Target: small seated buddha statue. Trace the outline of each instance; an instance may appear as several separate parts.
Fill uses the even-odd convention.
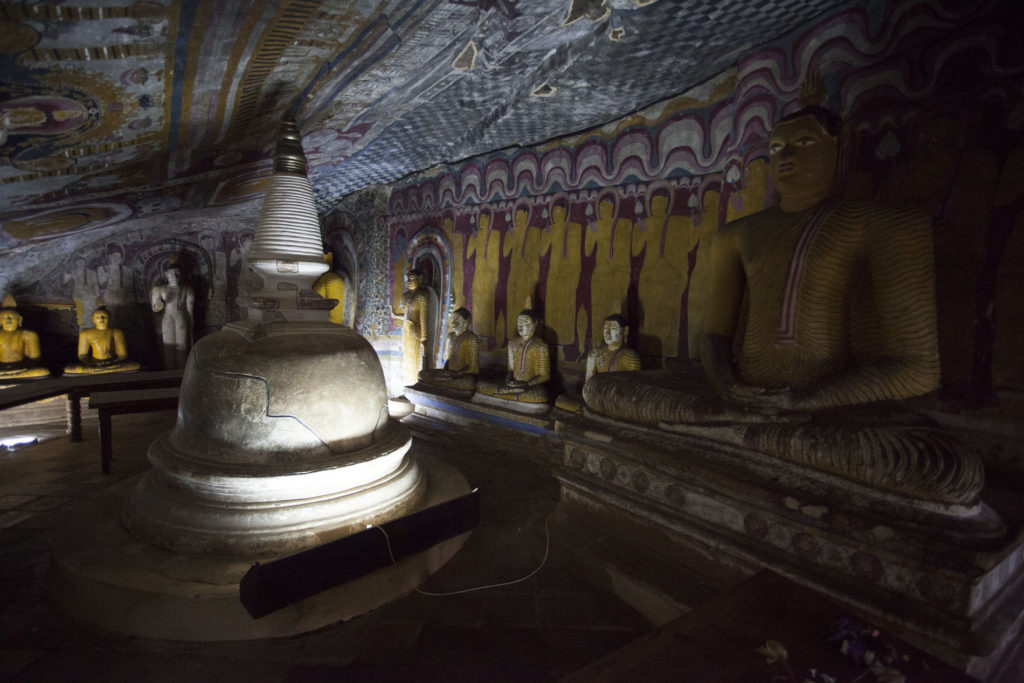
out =
[[[540,321],[537,313],[529,308],[529,302],[528,307],[521,311],[517,319],[518,338],[509,340],[508,351],[508,369],[505,382],[498,383],[483,380],[477,381],[476,392],[472,400],[527,412],[547,411],[550,399],[548,385],[551,378],[549,349],[544,340],[535,335]]]
[[[603,325],[603,338],[605,345],[591,349],[586,356],[586,367],[585,382],[589,381],[595,374],[610,372],[640,370],[641,362],[638,352],[624,345],[628,338],[629,328],[625,317],[619,314],[614,314],[605,318]],[[556,399],[556,407],[573,412],[583,414],[583,404],[582,397],[577,394],[561,394]]]
[[[476,379],[479,372],[479,338],[470,329],[471,315],[468,309],[461,307],[452,312],[450,326],[451,330],[446,339],[444,368],[420,370],[418,383],[453,391],[471,393],[476,389]]]
[[[100,298],[92,317],[94,327],[81,330],[78,340],[78,363],[66,366],[64,370],[65,374],[92,374],[135,371],[140,369],[140,364],[127,358],[127,347],[123,330],[108,327],[111,315]]]
[[[943,503],[962,503],[976,499],[985,477],[977,456],[951,444],[951,437],[898,403],[937,389],[939,373],[932,237],[928,219],[914,210],[875,203],[849,202],[836,199],[841,120],[828,110],[812,105],[777,122],[768,139],[769,170],[781,200],[773,207],[723,226],[711,241],[709,298],[700,355],[704,370],[681,374],[610,373],[596,376],[583,387],[586,405],[597,414],[657,426],[667,431],[705,435],[885,489]]]
[[[0,379],[31,379],[48,377],[51,373],[47,368],[41,366],[41,349],[38,333],[20,328],[24,318],[17,311],[15,299],[9,294],[4,297],[0,311]]]

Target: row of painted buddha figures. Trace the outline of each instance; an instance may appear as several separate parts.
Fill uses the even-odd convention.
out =
[[[110,327],[111,314],[100,298],[92,315],[93,327],[84,329],[79,333],[77,353],[78,362],[67,365],[63,370],[65,374],[86,374],[133,371],[140,369],[140,364],[128,358],[127,344],[123,331]],[[9,295],[4,298],[0,314],[0,379],[23,379],[44,378],[50,376],[50,370],[42,365],[40,337],[36,332],[22,328],[23,319],[17,309],[15,300]]]

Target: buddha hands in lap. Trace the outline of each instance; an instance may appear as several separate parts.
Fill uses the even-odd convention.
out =
[[[477,335],[469,329],[471,314],[466,308],[461,307],[452,312],[450,327],[452,331],[447,335],[444,368],[420,370],[418,382],[463,391],[473,391],[476,385],[476,377],[479,372],[479,341]]]
[[[508,352],[508,370],[505,383],[497,383],[481,381],[477,385],[477,393],[494,398],[530,404],[546,404],[549,400],[548,383],[551,379],[549,350],[546,343],[536,336],[538,325],[538,315],[528,308],[522,311],[517,318],[517,327],[518,337],[509,341]]]
[[[78,346],[78,363],[65,367],[65,374],[91,374],[140,370],[140,363],[128,359],[125,337],[122,330],[109,328],[110,313],[100,300],[93,315],[94,327],[85,329],[79,333]]]
[[[0,312],[0,378],[39,378],[48,377],[50,373],[47,368],[38,366],[41,360],[40,338],[35,332],[21,328],[22,316],[17,312],[15,300],[9,295],[4,298]]]

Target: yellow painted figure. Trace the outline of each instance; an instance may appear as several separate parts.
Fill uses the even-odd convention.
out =
[[[319,276],[313,285],[313,290],[322,297],[326,299],[334,299],[338,301],[329,312],[329,322],[340,325],[344,325],[344,309],[345,283],[343,277],[331,269]],[[330,267],[333,263],[333,258],[331,254],[325,254],[324,258]]]
[[[551,377],[549,349],[543,339],[536,336],[538,317],[531,309],[521,311],[517,319],[518,336],[508,342],[508,370],[505,383],[499,383],[480,381],[477,385],[477,393],[499,399],[530,404],[543,404],[549,401],[548,383]]]
[[[110,313],[100,299],[92,316],[94,327],[85,329],[79,333],[77,354],[79,363],[64,367],[64,373],[69,374],[89,374],[132,371],[140,369],[140,363],[128,359],[127,346],[123,330],[109,328]]]
[[[643,222],[643,230],[635,229],[632,236],[632,248],[634,257],[644,253],[643,263],[638,282],[638,293],[642,314],[642,327],[651,346],[645,346],[645,338],[640,339],[640,349],[646,353],[669,357],[680,356],[679,342],[680,313],[683,293],[688,279],[688,254],[697,243],[697,234],[690,220],[681,216],[672,216],[669,195],[658,191],[649,201],[649,215]]]
[[[429,332],[429,320],[430,298],[429,292],[422,285],[423,274],[417,269],[408,270],[405,277],[406,290],[403,294],[399,305],[393,312],[394,318],[402,321],[403,363],[403,386],[410,386],[416,383],[420,371],[424,368],[426,343]]]
[[[566,203],[553,203],[551,210],[551,222],[549,230],[544,232],[541,239],[540,256],[550,253],[549,267],[545,289],[545,323],[548,329],[554,333],[556,345],[565,345],[573,343],[576,332],[577,309],[576,305],[577,293],[581,270],[581,253],[582,225],[575,223],[568,223]]]
[[[508,306],[521,302],[534,296],[539,276],[540,238],[540,228],[529,224],[530,212],[528,208],[517,208],[514,213],[514,221],[503,243],[503,255],[510,256],[510,265],[507,283],[506,301]],[[508,315],[506,337],[511,340],[516,336],[516,329]]]
[[[494,303],[494,294],[497,283],[499,264],[501,253],[501,235],[492,228],[492,218],[490,212],[485,210],[480,213],[476,231],[467,239],[466,258],[475,257],[472,290],[473,329],[478,335],[495,338]]]
[[[605,315],[623,310],[622,296],[628,290],[630,275],[631,221],[617,218],[616,202],[607,195],[599,201],[597,221],[586,233],[585,248],[588,257],[596,252],[595,264],[591,284],[591,304],[590,311],[591,319],[602,319]]]
[[[41,350],[39,336],[35,332],[21,328],[22,316],[17,312],[15,300],[9,295],[4,298],[0,312],[0,378],[42,378],[50,375],[48,368],[38,366],[41,360]]]
[[[442,369],[426,369],[419,372],[419,383],[439,386],[461,391],[472,391],[476,385],[476,377],[479,372],[479,339],[470,329],[471,314],[466,308],[458,308],[451,314],[451,331],[447,337],[445,351],[445,363]]]

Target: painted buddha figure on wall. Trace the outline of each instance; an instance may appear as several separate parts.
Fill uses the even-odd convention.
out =
[[[498,383],[481,380],[477,384],[477,392],[473,399],[486,403],[517,406],[513,409],[531,412],[547,411],[550,398],[548,386],[551,376],[549,349],[545,341],[537,335],[539,317],[535,311],[528,308],[521,311],[517,319],[517,337],[508,341],[508,369],[505,382]]]
[[[140,364],[128,358],[127,345],[123,331],[109,327],[111,315],[101,298],[92,316],[94,327],[84,329],[79,333],[77,354],[78,363],[66,366],[64,370],[65,374],[91,374],[134,371],[140,369]]]
[[[0,311],[0,379],[44,378],[50,375],[49,369],[41,366],[41,349],[38,333],[21,328],[22,316],[18,313],[15,300],[9,294],[4,299]]]
[[[452,312],[450,325],[451,330],[446,339],[444,368],[438,369],[425,369],[419,372],[419,383],[434,386],[459,392],[471,392],[475,389],[477,376],[479,372],[479,338],[470,330],[471,314],[466,308],[460,307]]]
[[[842,474],[877,484],[887,476],[862,444],[866,432],[858,426],[832,421],[837,409],[920,396],[937,389],[939,380],[931,227],[926,217],[913,210],[876,204],[836,200],[841,121],[821,107],[809,107],[779,121],[768,140],[770,173],[781,199],[775,206],[724,226],[712,239],[711,282],[701,350],[703,373],[650,381],[638,374],[597,376],[583,388],[587,406],[600,414],[692,434],[695,425],[747,425],[720,431],[719,436],[771,454],[823,468],[840,467]],[[914,494],[950,501],[976,496],[984,477],[979,463],[966,463],[960,455],[929,445],[928,437],[879,426],[880,436],[903,463],[927,457],[962,473],[942,484],[943,473],[915,487]],[[827,433],[829,450],[814,446]]]

